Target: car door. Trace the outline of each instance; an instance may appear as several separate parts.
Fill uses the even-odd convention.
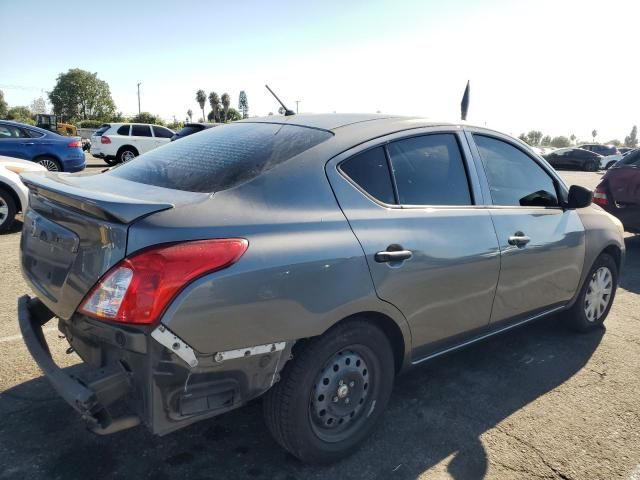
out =
[[[0,123],[0,155],[23,159],[30,159],[29,152],[30,145],[26,144],[31,143],[28,135],[20,128],[14,125]]]
[[[512,143],[508,137],[479,130],[471,130],[470,139],[473,151],[483,166],[483,181],[489,192],[493,206],[490,210],[501,250],[501,265],[500,276],[491,318],[495,322],[522,316],[528,316],[564,305],[572,298],[578,287],[585,254],[585,236],[583,226],[576,211],[563,209],[561,203],[566,199],[566,191],[552,171]]]
[[[133,145],[137,149],[139,154],[142,154],[156,147],[154,138],[151,130],[151,126],[146,124],[133,124],[131,127],[131,135],[130,140]]]
[[[499,250],[490,214],[484,207],[475,168],[469,164],[468,147],[461,132],[433,129],[419,135],[415,132],[391,135],[384,140],[369,142],[338,156],[327,165],[327,172],[340,205],[364,251],[378,297],[397,307],[405,316],[411,329],[415,360],[424,357],[447,340],[488,324],[499,273]]]

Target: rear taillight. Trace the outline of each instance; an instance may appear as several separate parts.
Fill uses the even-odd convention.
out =
[[[156,322],[172,299],[189,283],[202,275],[228,267],[237,261],[249,247],[246,239],[216,239],[168,244],[150,248],[123,260],[106,273],[90,292],[80,306],[79,311],[84,314],[99,319],[135,324],[151,324]]]
[[[82,147],[82,145],[81,141],[78,140],[70,142],[67,146],[71,148],[75,148]]]
[[[594,192],[593,199],[593,203],[603,207],[607,205],[608,205],[608,200],[607,195],[605,190],[602,186],[598,185],[595,190]]]
[[[101,144],[111,144],[111,139],[107,136],[101,136],[101,140],[100,138]]]

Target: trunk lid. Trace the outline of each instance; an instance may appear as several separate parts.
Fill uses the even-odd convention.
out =
[[[625,166],[608,170],[603,180],[607,181],[609,185],[609,190],[612,196],[612,200],[619,204],[628,206],[633,205],[640,205],[640,168],[633,166]]]
[[[105,175],[72,175],[45,173],[30,173],[22,175],[23,181],[30,189],[30,205],[25,215],[20,246],[22,271],[25,278],[32,286],[44,303],[60,318],[69,319],[85,296],[102,275],[127,255],[127,236],[129,226],[139,218],[180,205],[201,201],[210,195],[164,189]]]

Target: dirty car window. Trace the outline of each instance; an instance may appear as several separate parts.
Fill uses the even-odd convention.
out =
[[[206,130],[200,134],[190,136],[151,151],[129,162],[109,171],[104,174],[142,183],[167,188],[198,192],[214,192],[227,189],[248,181],[279,164],[288,160],[330,138],[332,134],[326,131],[291,125],[260,123],[236,123]]]

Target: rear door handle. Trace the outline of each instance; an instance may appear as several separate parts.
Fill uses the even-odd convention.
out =
[[[36,143],[34,142],[25,142],[21,144],[25,145],[33,145]]]
[[[508,244],[520,247],[524,247],[527,243],[529,243],[531,239],[522,232],[518,231],[513,235],[508,238]]]
[[[375,261],[379,263],[396,262],[400,262],[408,259],[412,257],[412,252],[408,250],[394,250],[390,251],[388,250],[386,251],[377,252],[374,257]]]

